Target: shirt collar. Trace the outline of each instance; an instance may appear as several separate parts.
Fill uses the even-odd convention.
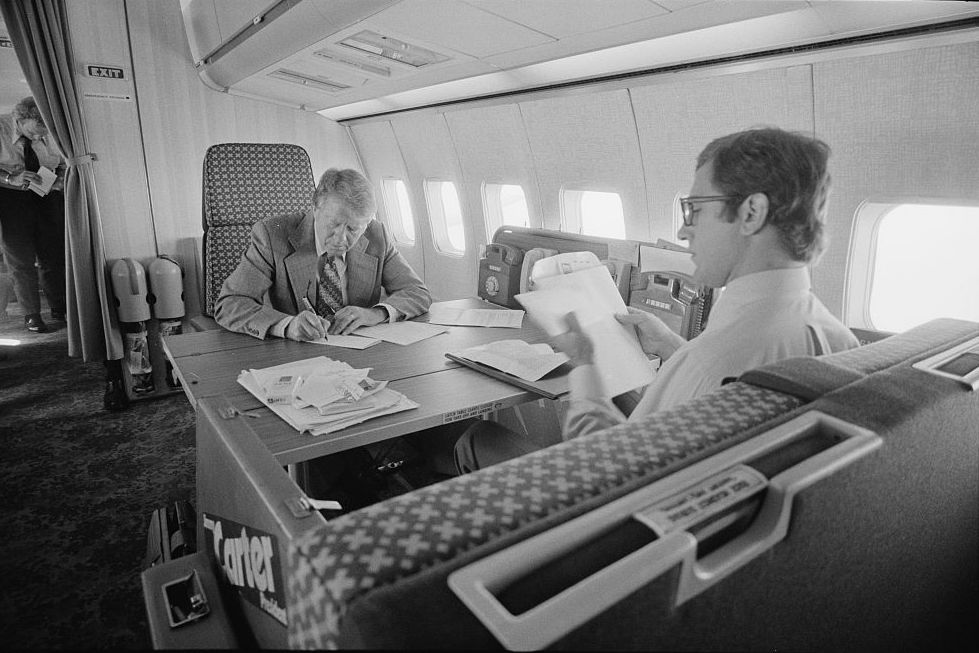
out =
[[[752,273],[734,279],[724,289],[709,315],[708,326],[723,326],[740,319],[742,307],[760,301],[771,301],[781,297],[805,295],[809,293],[811,286],[808,266],[792,267]]]

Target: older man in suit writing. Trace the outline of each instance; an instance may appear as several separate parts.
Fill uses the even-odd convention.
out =
[[[215,320],[226,329],[264,338],[269,334],[299,341],[315,340],[329,334],[348,334],[360,327],[415,317],[428,311],[432,294],[395,247],[389,232],[374,218],[376,204],[369,181],[355,169],[329,169],[322,175],[313,195],[311,208],[304,212],[266,218],[254,225],[249,246],[236,270],[226,279],[215,307]]]

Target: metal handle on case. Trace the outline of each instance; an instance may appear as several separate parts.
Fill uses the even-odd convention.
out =
[[[756,437],[755,453],[768,451],[817,426],[829,427],[847,439],[770,478],[762,508],[747,530],[699,561],[696,557],[697,539],[685,530],[672,531],[519,615],[512,615],[492,593],[576,548],[581,543],[622,518],[623,512],[614,508],[629,498],[620,499],[453,572],[448,579],[449,587],[508,650],[542,649],[679,564],[680,570],[675,606],[682,605],[777,544],[787,533],[794,495],[879,447],[882,441],[875,433],[813,410],[769,432]],[[750,457],[752,440],[729,451],[739,451],[740,459],[719,454],[720,463],[699,480]],[[645,504],[670,496],[672,492],[650,494],[660,482],[634,493],[646,497]]]

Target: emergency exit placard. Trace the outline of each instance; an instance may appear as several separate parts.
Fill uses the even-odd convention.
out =
[[[116,67],[97,64],[89,65],[86,68],[88,76],[106,79],[125,79],[124,69],[120,67]]]

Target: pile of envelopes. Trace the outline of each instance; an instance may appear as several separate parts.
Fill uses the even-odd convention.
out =
[[[301,432],[307,431],[314,435],[331,433],[376,417],[416,408],[417,404],[401,393],[387,387],[387,381],[380,381],[369,378],[370,369],[355,369],[346,363],[322,356],[267,368],[243,370],[238,378],[238,382],[289,424]]]

